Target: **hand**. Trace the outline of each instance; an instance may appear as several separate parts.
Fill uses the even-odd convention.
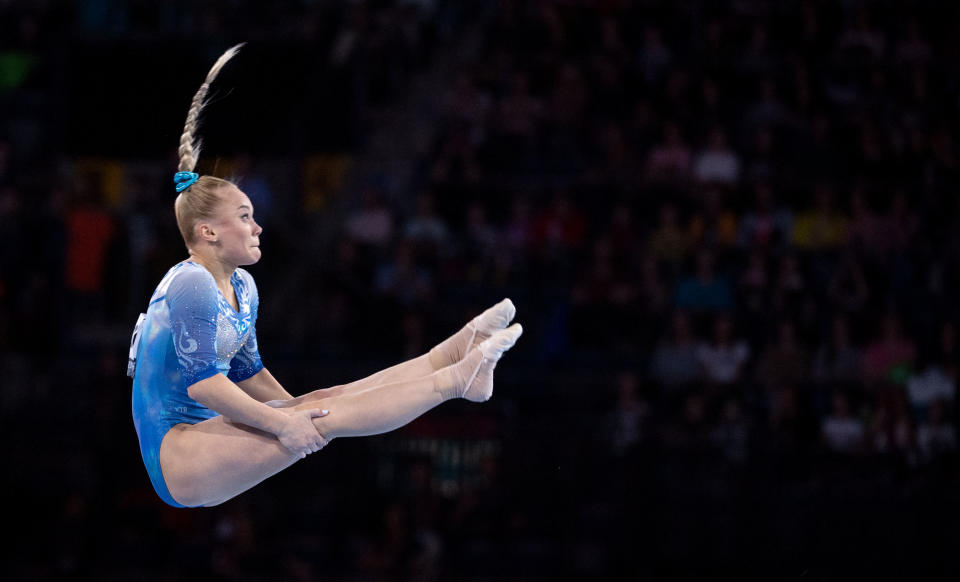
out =
[[[326,444],[326,440],[321,436],[313,423],[313,419],[322,417],[328,414],[327,410],[316,409],[291,411],[280,430],[276,435],[278,439],[285,447],[300,458],[304,458],[309,454],[319,451]]]

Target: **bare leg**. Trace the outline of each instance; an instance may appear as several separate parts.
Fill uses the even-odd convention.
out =
[[[304,404],[312,403],[351,392],[362,391],[372,387],[426,377],[435,372],[427,353],[410,360],[403,362],[359,380],[345,384],[315,390],[288,400],[276,400],[266,403],[277,408],[291,408]]]
[[[167,487],[175,500],[189,506],[217,504],[246,490],[294,463],[299,458],[288,450],[272,435],[218,417],[193,425],[176,425],[164,438],[160,453],[160,461]],[[450,389],[449,382],[466,383],[472,374],[467,366],[479,367],[481,357],[476,349],[476,355],[456,366],[458,374],[445,370],[420,378],[372,388],[380,396],[367,395],[367,391],[344,392],[324,398],[324,407],[340,417],[337,423],[323,428],[330,431],[330,436],[321,432],[328,442],[335,436],[354,436],[388,431],[403,425],[445,400],[444,393],[437,388]],[[315,408],[315,403],[305,402],[298,407]]]
[[[160,452],[160,461],[166,483],[171,495],[182,504],[190,506],[218,504],[252,487],[294,463],[299,458],[290,452],[272,435],[218,417],[193,425],[178,424],[165,436]],[[474,349],[460,362],[425,377],[372,387],[365,390],[338,393],[325,398],[324,407],[330,410],[330,416],[314,419],[319,432],[328,442],[337,437],[377,434],[400,427],[444,401],[454,397],[476,398],[470,382],[480,377],[485,367],[491,367],[503,352],[510,347],[519,335],[519,331],[503,330],[490,341],[502,335],[505,339],[497,345],[485,342],[487,350]],[[307,402],[301,407],[314,407]]]
[[[367,436],[391,431],[406,424],[443,401],[459,397],[474,401],[484,401],[490,398],[492,391],[492,375],[494,367],[503,353],[511,348],[522,332],[521,325],[515,324],[509,328],[501,330],[468,354],[458,363],[423,378],[376,386],[363,390],[347,392],[325,400],[324,407],[330,411],[329,415],[314,419],[314,424],[322,436],[329,440],[340,437]],[[299,408],[312,408],[316,405],[302,404]]]
[[[398,364],[362,379],[347,384],[316,390],[287,401],[274,401],[270,404],[277,407],[294,407],[304,403],[313,402],[350,392],[365,390],[376,386],[394,383],[423,377],[460,361],[468,352],[497,331],[506,327],[515,316],[516,310],[510,299],[504,299],[476,317],[459,331],[431,349],[429,353]]]

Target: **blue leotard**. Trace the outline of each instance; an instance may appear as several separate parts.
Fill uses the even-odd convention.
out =
[[[257,347],[255,328],[258,304],[258,294],[252,275],[238,267],[230,278],[240,307],[237,312],[219,291],[211,273],[197,263],[185,260],[171,268],[160,282],[151,299],[147,311],[138,322],[131,345],[131,360],[127,372],[133,376],[132,409],[144,464],[157,494],[167,503],[176,507],[184,507],[173,499],[166,486],[159,462],[159,453],[162,440],[171,427],[180,423],[195,424],[218,415],[189,397],[187,390],[190,385],[219,373],[225,374],[231,381],[238,382],[251,377],[263,368]]]

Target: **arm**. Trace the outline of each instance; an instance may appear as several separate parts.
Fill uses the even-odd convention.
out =
[[[252,376],[236,383],[245,393],[255,400],[262,403],[272,400],[288,400],[293,398],[266,368],[262,368],[259,372]]]
[[[262,368],[256,346],[255,334],[251,332],[248,340],[230,366],[229,378],[220,373],[217,358],[217,321],[219,317],[216,286],[211,275],[201,268],[187,267],[172,279],[168,289],[166,300],[169,306],[172,338],[179,368],[188,396],[199,403],[233,421],[273,434],[288,449],[301,458],[323,447],[323,440],[312,423],[312,419],[324,415],[320,410],[280,411],[258,402],[237,386],[236,382],[246,380],[256,375]]]
[[[289,450],[303,459],[307,454],[320,450],[326,444],[313,423],[313,419],[325,416],[328,411],[319,409],[282,411],[255,400],[222,374],[216,374],[188,386],[188,396],[231,421],[249,426],[274,435]]]
[[[233,421],[276,435],[281,431],[286,415],[278,410],[265,405],[255,399],[244,387],[234,383],[221,374],[216,374],[189,386],[188,395],[199,403]],[[242,383],[250,383],[259,384],[254,380],[259,374]]]

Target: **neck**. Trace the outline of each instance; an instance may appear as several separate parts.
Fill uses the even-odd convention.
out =
[[[213,276],[218,286],[222,288],[229,287],[230,278],[238,266],[226,263],[214,257],[207,256],[191,251],[189,260],[199,264],[208,270]]]

